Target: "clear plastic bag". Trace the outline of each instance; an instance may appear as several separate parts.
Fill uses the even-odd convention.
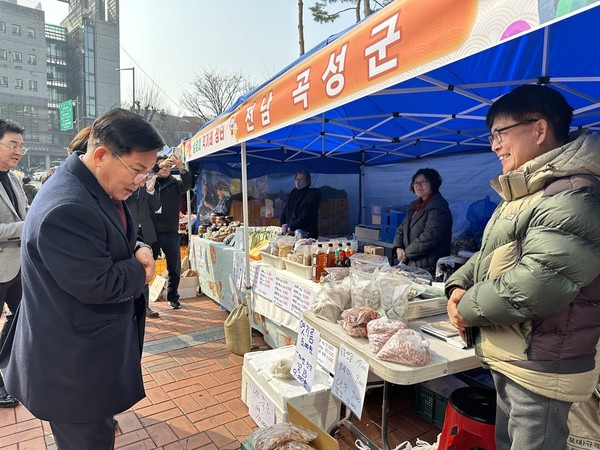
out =
[[[290,423],[283,422],[277,424],[258,429],[249,436],[250,442],[255,450],[274,450],[278,447],[290,442],[296,442],[307,443],[313,440],[317,437],[317,433],[307,430]]]
[[[353,269],[359,271],[368,273],[372,273],[377,270],[386,269],[391,269],[388,259],[384,256],[371,254],[360,253],[356,253],[350,256],[352,270]]]
[[[429,346],[429,342],[421,336],[421,334],[409,328],[405,328],[397,331],[384,345],[376,355],[380,359],[400,363],[412,366],[423,366],[428,364],[431,358]]]
[[[380,296],[380,306],[389,318],[406,322],[407,318],[409,295],[412,283],[410,279],[401,273],[395,272],[385,272],[379,274],[377,280]]]
[[[383,346],[399,329],[406,328],[405,323],[397,320],[393,320],[386,317],[381,317],[381,318],[370,321],[367,325],[368,338],[372,354],[377,354]]]
[[[342,319],[338,322],[349,335],[357,337],[367,337],[367,325],[369,321],[377,319],[381,316],[379,313],[371,308],[364,306],[359,306],[343,311],[341,315]]]
[[[271,372],[274,377],[281,379],[292,379],[294,378],[291,373],[292,361],[287,359],[281,359],[276,361],[271,368]]]
[[[379,271],[376,271],[371,273],[358,270],[351,266],[350,273],[350,284],[351,305],[354,307],[363,306],[367,306],[373,309],[378,309],[380,305],[380,296],[379,287],[376,281]]]
[[[308,444],[299,442],[290,442],[277,447],[273,450],[313,450],[316,448]]]

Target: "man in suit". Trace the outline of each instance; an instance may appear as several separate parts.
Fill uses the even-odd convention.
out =
[[[25,129],[16,123],[0,118],[0,316],[2,313],[5,302],[9,310],[0,334],[0,348],[2,347],[12,323],[14,315],[20,302],[22,290],[20,267],[20,246],[23,227],[27,206],[27,198],[19,180],[10,170],[17,166],[20,160],[27,150],[23,145],[23,136]],[[14,407],[19,403],[14,397],[7,393],[1,374],[0,377],[0,407]]]
[[[146,182],[146,185],[140,188],[131,196],[125,202],[132,216],[134,224],[138,224],[138,238],[145,243],[151,246],[157,241],[157,236],[152,217],[153,213],[161,208],[160,193],[155,189],[156,179],[156,175]],[[149,289],[147,285],[144,289],[144,295],[146,299],[146,317],[151,318],[158,317],[159,313],[149,307]]]
[[[49,421],[59,450],[92,449],[112,449],[114,445],[113,415],[126,410],[145,396],[141,370],[141,358],[145,320],[145,302],[141,292],[154,273],[155,266],[149,246],[136,241],[137,229],[123,202],[150,178],[158,150],[164,146],[162,138],[147,121],[137,114],[121,109],[112,109],[99,117],[93,122],[86,153],[74,152],[48,181],[30,209],[23,229],[22,246],[24,252],[22,260],[23,293],[21,304],[0,357],[0,367],[4,372],[8,390],[37,418]]]

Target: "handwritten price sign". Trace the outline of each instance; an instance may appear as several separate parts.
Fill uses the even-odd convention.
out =
[[[275,424],[275,406],[257,386],[252,382],[250,382],[250,389],[249,414],[260,428]]]
[[[309,392],[311,391],[316,371],[318,350],[319,350],[320,333],[301,319],[298,333],[298,337],[291,372],[295,379],[302,384],[305,389]]]
[[[369,369],[369,365],[365,360],[352,350],[341,344],[339,351],[332,389],[332,394],[341,400],[344,404],[350,408],[357,418],[361,418],[366,387]]]

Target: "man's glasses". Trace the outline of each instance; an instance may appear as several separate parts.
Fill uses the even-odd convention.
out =
[[[431,182],[427,180],[423,180],[425,181],[416,182],[418,181],[413,182],[413,186],[416,187],[422,187]]]
[[[534,118],[530,118],[532,119],[527,119],[517,123],[494,130],[488,137],[489,142],[493,145],[494,142],[501,143],[502,141],[502,133],[507,131],[518,126],[527,124],[535,122],[541,119]]]
[[[29,149],[28,148],[21,145],[16,144],[12,143],[13,144],[8,144],[0,142],[0,144],[1,144],[9,148],[12,152],[16,153],[20,153],[19,152],[23,155],[25,155]]]
[[[155,175],[153,171],[149,171],[145,173],[139,173],[134,170],[128,165],[115,153],[111,151],[111,152],[134,176],[132,182],[135,183],[146,182],[148,181]]]

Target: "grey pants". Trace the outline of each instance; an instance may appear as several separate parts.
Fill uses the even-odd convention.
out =
[[[567,424],[567,417],[572,403],[552,399],[536,394],[524,388],[500,373],[492,371],[497,393],[496,423],[495,438],[498,450],[565,450],[569,432]]]

